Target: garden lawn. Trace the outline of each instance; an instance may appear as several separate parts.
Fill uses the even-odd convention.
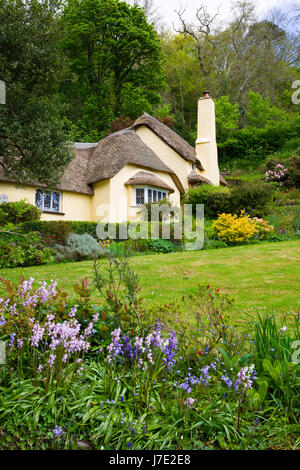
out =
[[[285,312],[300,312],[300,240],[293,241],[274,243],[265,243],[214,250],[186,252],[160,255],[136,256],[131,259],[131,264],[139,276],[143,297],[154,303],[165,303],[193,289],[198,284],[209,284],[232,296],[237,300],[234,310],[234,316],[237,321],[242,313],[264,309],[268,311]],[[72,287],[76,281],[88,276],[92,280],[92,261],[1,270],[1,276],[16,282],[21,274],[26,278],[33,277],[38,281],[49,281],[53,279],[57,280],[59,286],[73,295]],[[93,295],[93,301],[100,300],[96,290]],[[105,260],[99,263],[107,264]]]

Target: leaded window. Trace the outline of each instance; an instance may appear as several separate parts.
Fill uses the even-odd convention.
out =
[[[40,190],[36,190],[35,199],[35,204],[41,211],[56,212],[60,212],[61,199],[61,195],[59,192],[55,191],[43,191],[39,189]]]
[[[145,190],[143,189],[138,188],[137,190],[136,188],[136,205],[139,205],[144,204],[145,198]]]

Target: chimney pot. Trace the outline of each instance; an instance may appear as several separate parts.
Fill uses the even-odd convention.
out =
[[[203,93],[203,97],[206,98],[210,98],[211,96],[210,95],[210,91],[206,91]]]

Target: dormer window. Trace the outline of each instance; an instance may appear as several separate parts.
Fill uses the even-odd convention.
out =
[[[153,203],[158,202],[164,199],[167,199],[168,195],[168,191],[164,189],[145,187],[141,188],[135,188],[135,205],[141,205],[149,203]]]

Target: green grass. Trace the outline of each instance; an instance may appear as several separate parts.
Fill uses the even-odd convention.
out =
[[[300,240],[277,243],[267,243],[214,250],[176,253],[164,255],[153,255],[133,257],[131,263],[140,278],[143,297],[156,303],[164,303],[191,290],[199,283],[206,283],[221,289],[222,292],[232,295],[236,300],[235,315],[238,320],[241,312],[263,309],[281,312],[300,312],[299,293],[300,265]],[[21,274],[24,278],[34,277],[37,281],[54,279],[58,281],[58,285],[71,294],[74,283],[87,276],[91,279],[92,271],[92,262],[72,263],[2,270],[1,276],[16,282]],[[97,301],[98,295],[95,290],[93,301]]]

